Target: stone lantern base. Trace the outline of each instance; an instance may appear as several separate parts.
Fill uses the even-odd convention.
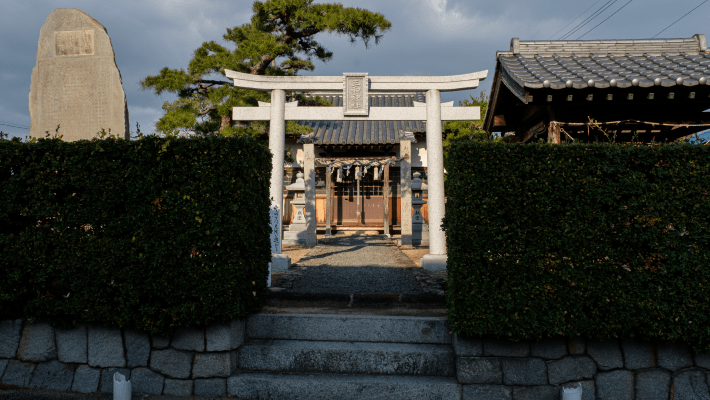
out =
[[[282,243],[286,245],[307,245],[307,225],[304,211],[305,207],[305,189],[304,174],[299,172],[295,183],[286,187],[287,190],[295,192],[295,198],[291,203],[296,209],[296,213],[292,221],[287,230],[283,232],[283,238]]]
[[[428,225],[424,223],[420,224],[413,223],[412,230],[412,245],[421,246],[429,246],[429,229]]]
[[[307,231],[306,220],[304,215],[305,199],[302,197],[295,199],[291,204],[296,207],[296,214],[292,222],[289,226],[287,230],[283,232],[283,239],[282,243],[286,245],[307,245]]]

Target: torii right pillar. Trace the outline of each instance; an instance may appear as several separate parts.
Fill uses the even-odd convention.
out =
[[[445,270],[447,261],[446,240],[445,234],[441,226],[445,213],[444,171],[443,156],[441,104],[441,95],[439,90],[433,89],[426,92],[426,135],[427,157],[429,231],[429,246],[430,252],[421,259],[422,268],[429,271],[438,271]]]

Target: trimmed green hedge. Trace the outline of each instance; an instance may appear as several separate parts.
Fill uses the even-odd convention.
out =
[[[257,310],[264,295],[270,257],[269,229],[269,183],[271,156],[266,147],[251,139],[215,137],[195,139],[171,139],[147,137],[137,141],[108,139],[67,143],[52,138],[33,143],[0,140],[0,319],[20,317],[45,320],[62,327],[85,322],[133,328],[157,334],[169,334],[177,327],[231,320]]]
[[[451,148],[447,158],[447,214],[444,222],[449,253],[447,298],[450,322],[454,331],[471,336],[489,335],[517,340],[555,336],[603,338],[624,337],[682,341],[707,350],[710,346],[710,150],[708,146],[666,145],[643,147],[598,144],[562,145],[516,145],[468,142]]]

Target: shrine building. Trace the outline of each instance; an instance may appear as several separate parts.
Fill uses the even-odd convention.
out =
[[[293,221],[296,209],[290,205],[297,193],[287,190],[287,186],[296,182],[298,172],[303,170],[304,153],[303,144],[315,144],[316,168],[316,220],[318,233],[326,233],[327,198],[331,198],[330,218],[331,232],[342,231],[380,231],[384,233],[401,233],[401,159],[407,155],[412,175],[418,171],[423,185],[422,190],[423,200],[427,199],[426,171],[427,167],[426,143],[425,136],[426,129],[424,121],[322,121],[294,121],[311,129],[314,133],[297,138],[286,137],[286,149],[294,161],[285,161],[284,188],[284,226]],[[415,102],[425,103],[424,93],[389,93],[369,95],[369,105],[379,107],[414,107]],[[342,94],[314,92],[311,96],[319,96],[330,102],[333,107],[343,107]],[[428,223],[428,206],[424,203],[420,210],[424,220]],[[335,171],[328,176],[326,172],[329,164]]]
[[[697,34],[690,38],[633,40],[535,41],[523,41],[513,38],[509,50],[496,52],[496,66],[487,111],[483,125],[485,131],[502,133],[507,141],[524,143],[541,139],[556,143],[564,140],[587,142],[601,139],[602,131],[619,142],[668,142],[687,137],[710,128],[710,103],[710,58],[705,35]]]

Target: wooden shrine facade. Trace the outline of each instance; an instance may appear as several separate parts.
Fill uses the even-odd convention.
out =
[[[315,216],[318,233],[326,233],[326,225],[331,226],[331,232],[354,230],[376,230],[385,233],[401,234],[401,199],[400,169],[398,164],[384,168],[377,179],[372,168],[362,175],[359,182],[354,167],[350,174],[343,173],[339,182],[336,171],[327,175],[327,166],[316,167]],[[284,227],[292,222],[297,209],[290,204],[295,198],[296,192],[285,190],[283,220]],[[285,171],[284,186],[292,184],[296,181],[296,176],[302,169],[289,168]],[[412,168],[412,173],[419,171],[426,185],[426,167],[421,168]],[[423,219],[428,223],[428,208],[426,204],[422,207]],[[425,201],[428,196],[425,186],[422,194]]]

